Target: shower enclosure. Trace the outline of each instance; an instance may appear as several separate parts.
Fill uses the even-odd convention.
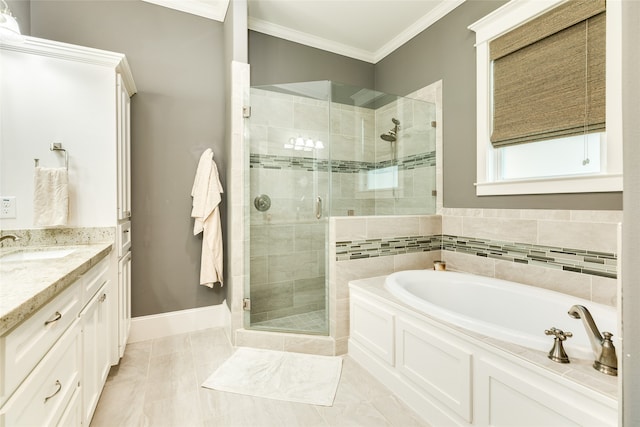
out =
[[[245,127],[249,156],[250,233],[249,278],[245,283],[245,327],[250,329],[323,335],[329,334],[327,238],[330,216],[428,214],[435,213],[435,104],[328,81],[318,81],[254,87],[250,89],[251,115]]]

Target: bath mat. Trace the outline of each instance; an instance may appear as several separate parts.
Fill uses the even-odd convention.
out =
[[[337,357],[313,355],[240,347],[201,385],[204,387],[221,391],[243,394],[265,398],[325,406],[332,406],[340,378],[342,366],[342,358]]]

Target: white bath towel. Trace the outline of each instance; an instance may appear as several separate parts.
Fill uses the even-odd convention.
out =
[[[215,282],[223,283],[223,257],[222,234],[219,206],[221,201],[222,186],[220,182],[217,167],[213,158],[213,153],[212,149],[207,149],[200,157],[191,193],[193,202],[191,215],[194,219],[194,236],[203,231],[200,279],[200,284],[212,288]]]
[[[66,168],[52,168],[36,167],[34,181],[34,225],[39,226],[51,227],[67,225],[68,219],[69,205],[68,172]]]

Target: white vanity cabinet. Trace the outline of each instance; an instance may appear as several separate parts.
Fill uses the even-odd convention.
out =
[[[114,302],[110,295],[111,291],[108,259],[106,259],[91,270],[90,276],[84,278],[84,289],[90,288],[91,292],[83,298],[88,301],[80,313],[82,332],[82,422],[88,426],[90,422],[111,366],[110,359],[110,346],[111,334],[109,305]]]
[[[68,156],[68,167],[70,202],[68,227],[113,227],[116,241],[111,257],[110,291],[113,300],[130,304],[130,264],[122,263],[131,245],[130,136],[131,98],[137,90],[126,58],[123,54],[30,37],[26,37],[22,43],[0,42],[0,62],[2,66],[0,77],[0,98],[2,102],[2,154],[9,162],[2,162],[3,173],[16,183],[6,190],[16,197],[19,215],[16,219],[7,220],[6,228],[25,229],[33,226],[33,166],[36,158],[42,167],[61,167],[65,165],[64,155]],[[130,310],[129,306],[119,307],[117,303],[111,306],[109,316],[119,325],[112,329],[110,356],[110,364],[117,364],[126,344]],[[50,151],[50,145],[55,142],[61,144],[66,153]]]
[[[19,426],[77,426],[89,424],[110,368],[110,330],[112,326],[109,315],[111,265],[109,255],[80,277],[52,300],[0,338],[0,359],[2,363],[0,413],[0,427]]]
[[[118,287],[120,291],[118,295],[118,328],[117,332],[118,339],[119,357],[123,356],[131,325],[131,259],[132,255],[130,249],[121,257],[118,263]]]
[[[118,198],[117,213],[118,221],[128,221],[131,217],[131,184],[130,180],[131,172],[130,145],[131,147],[130,128],[130,110],[131,106],[130,97],[130,93],[124,80],[121,74],[117,74],[116,77],[117,129],[117,182]]]

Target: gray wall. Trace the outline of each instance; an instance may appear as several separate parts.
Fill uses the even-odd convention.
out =
[[[378,63],[375,68],[375,90],[397,94],[405,95],[436,81],[443,79],[444,152],[443,156],[444,206],[463,208],[524,208],[565,209],[622,209],[622,193],[536,195],[522,196],[475,196],[476,166],[476,120],[475,33],[466,27],[506,2],[504,1],[469,0]]]
[[[281,83],[328,80],[349,84],[365,88],[374,88],[374,65],[369,63],[296,43],[250,30],[249,35],[249,62],[251,66],[251,85],[254,86]]]
[[[132,230],[133,242],[132,315],[139,316],[218,304],[225,298],[225,288],[210,289],[199,285],[201,236],[193,237],[190,193],[198,160],[206,147],[213,148],[224,187],[225,181],[225,93],[223,24],[140,1],[33,1],[31,5],[31,36],[126,53],[139,91],[132,100],[132,184],[133,211]],[[225,198],[223,194],[223,233],[226,233]]]
[[[20,30],[23,35],[31,35],[30,12],[30,0],[5,0],[7,4],[13,15],[18,23]]]

